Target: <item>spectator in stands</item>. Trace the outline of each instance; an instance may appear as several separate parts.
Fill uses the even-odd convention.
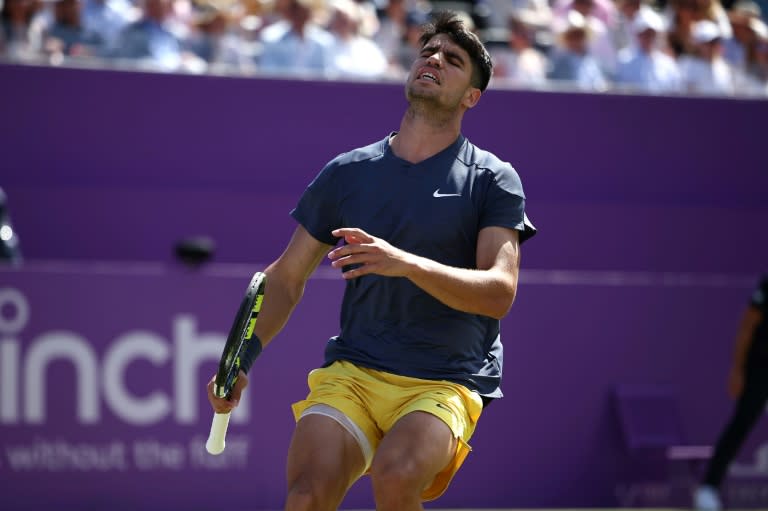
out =
[[[718,26],[715,22],[708,20],[703,20],[695,23],[691,30],[691,38],[694,45],[694,55],[685,55],[680,58],[680,67],[685,91],[696,93],[719,95],[729,95],[735,93],[733,72],[722,56],[722,35]]]
[[[768,27],[765,27],[765,36],[760,38],[756,44],[754,62],[749,68],[750,75],[755,77],[758,83],[762,84],[762,91],[764,95],[768,96]]]
[[[596,4],[594,0],[572,0],[571,5],[571,10],[580,13],[585,20],[588,26],[590,34],[589,43],[590,53],[597,61],[604,74],[610,76],[615,72],[617,52],[607,25],[599,18],[594,13]]]
[[[749,40],[745,49],[745,61],[743,67],[735,70],[737,92],[752,95],[759,95],[764,96],[768,95],[768,26],[760,19],[754,18],[749,20],[749,29],[753,35]]]
[[[761,15],[761,11],[758,5],[750,0],[740,0],[733,5],[728,14],[733,33],[733,37],[724,41],[724,45],[723,56],[735,70],[745,70],[747,58],[748,49],[754,45],[759,35],[755,29],[759,26],[753,20],[760,22]]]
[[[500,81],[519,86],[530,87],[540,86],[546,83],[548,67],[548,61],[545,55],[533,46],[534,31],[537,29],[536,25],[529,23],[524,11],[515,12],[509,17],[507,41],[507,46],[500,50],[488,47],[494,60],[494,81]]]
[[[721,40],[732,38],[732,31],[727,13],[719,0],[669,0],[665,14],[667,21],[668,44],[676,57],[683,55],[696,53],[696,44],[692,39],[692,27],[697,21],[709,20],[717,25]]]
[[[617,8],[614,0],[594,0],[590,14],[600,20],[607,28],[611,28],[615,26],[617,19]],[[553,8],[553,16],[557,18],[563,18],[573,7],[574,0],[552,0]]]
[[[378,32],[380,23],[374,0],[351,0],[356,4],[360,14],[359,31],[360,35],[370,39]]]
[[[401,43],[405,33],[406,27],[406,18],[408,11],[406,4],[406,0],[386,0],[385,7],[380,13],[379,26],[377,31],[374,36],[374,40],[381,49],[391,64],[396,64]]]
[[[40,8],[39,0],[3,0],[0,12],[0,53],[13,60],[20,60],[32,58],[40,52],[39,39],[33,36],[33,21]]]
[[[421,47],[419,40],[422,26],[429,21],[429,17],[426,12],[419,10],[412,10],[407,13],[405,23],[405,30],[398,50],[396,62],[392,74],[399,76],[405,76],[415,58],[417,57]]]
[[[263,46],[258,65],[260,70],[269,73],[322,76],[330,69],[330,49],[333,42],[333,36],[314,20],[320,6],[316,0],[287,0],[281,10],[283,20],[272,25],[262,32],[262,42]]]
[[[696,0],[669,0],[667,4],[666,14],[667,22],[667,42],[675,58],[694,53],[692,42],[690,38],[690,33],[692,25],[695,21],[695,10]]]
[[[577,10],[571,10],[564,19],[558,20],[555,27],[555,33],[558,34],[557,41],[557,47],[551,55],[551,68],[548,74],[548,79],[563,82],[570,82],[578,88],[585,91],[601,91],[607,88],[608,82],[596,59],[590,52],[590,42],[591,34],[588,22]]]
[[[682,79],[677,63],[673,58],[658,48],[660,34],[664,33],[664,22],[661,16],[652,10],[639,10],[632,21],[632,28],[636,39],[634,44],[621,50],[619,54],[619,60],[616,77],[617,84],[629,86],[648,93],[676,93],[682,91]]]
[[[646,0],[617,0],[617,17],[615,26],[609,29],[614,47],[617,51],[633,46],[637,43],[635,28],[633,25],[635,18],[640,14],[648,11],[655,12],[653,8],[648,4]],[[666,32],[666,24],[662,21],[662,29],[659,33]]]
[[[225,7],[216,2],[208,1],[198,3],[191,24],[193,30],[188,39],[187,46],[194,54],[205,62],[207,70],[221,72],[250,72],[255,70],[255,64],[250,53],[240,27],[240,20],[243,13],[237,5]]]
[[[520,18],[520,13],[525,12],[525,22],[536,32],[549,29],[552,23],[552,10],[547,0],[482,0],[477,3],[488,10],[487,19],[488,17],[489,28],[508,28],[508,20],[513,16]]]
[[[180,37],[171,30],[171,19],[173,12],[173,0],[143,0],[143,16],[135,22],[130,24],[120,33],[117,44],[110,55],[118,59],[126,59],[131,60],[142,67],[162,71],[174,71],[184,69],[186,54]]]
[[[81,16],[82,24],[87,33],[98,34],[102,41],[107,52],[113,51],[121,31],[130,23],[137,20],[141,13],[129,0],[84,0]]]
[[[329,29],[334,38],[330,50],[329,75],[333,77],[364,78],[379,78],[384,76],[388,69],[388,62],[380,48],[369,38],[361,34],[361,29],[364,14],[359,5],[352,0],[332,0],[330,4],[330,14]]]
[[[43,52],[53,56],[80,57],[92,57],[101,55],[105,48],[105,42],[99,34],[85,29],[81,20],[81,11],[82,5],[81,0],[55,0],[53,7],[53,21],[43,32]]]
[[[736,92],[751,95],[766,95],[766,70],[762,62],[762,54],[761,50],[764,46],[764,42],[768,37],[768,28],[761,18],[761,8],[751,0],[741,0],[735,3],[729,13],[734,37],[724,41],[723,57],[733,70]]]

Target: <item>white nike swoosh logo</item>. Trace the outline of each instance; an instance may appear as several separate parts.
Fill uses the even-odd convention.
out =
[[[440,197],[459,197],[462,195],[459,193],[440,193],[438,187],[433,193],[433,197],[439,198]]]

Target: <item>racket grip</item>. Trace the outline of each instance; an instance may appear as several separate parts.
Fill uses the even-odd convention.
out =
[[[206,445],[207,452],[213,455],[219,455],[225,448],[225,439],[231,412],[226,413],[215,413],[213,419],[209,436]]]

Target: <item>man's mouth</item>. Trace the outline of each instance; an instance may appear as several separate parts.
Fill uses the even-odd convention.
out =
[[[437,76],[430,72],[425,72],[419,73],[418,78],[421,79],[428,80],[438,84],[440,83],[437,77]]]

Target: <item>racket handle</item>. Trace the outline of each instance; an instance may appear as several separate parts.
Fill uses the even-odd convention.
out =
[[[213,455],[217,455],[224,451],[225,445],[225,439],[231,412],[226,413],[215,413],[213,419],[209,436],[206,445],[207,452]]]

